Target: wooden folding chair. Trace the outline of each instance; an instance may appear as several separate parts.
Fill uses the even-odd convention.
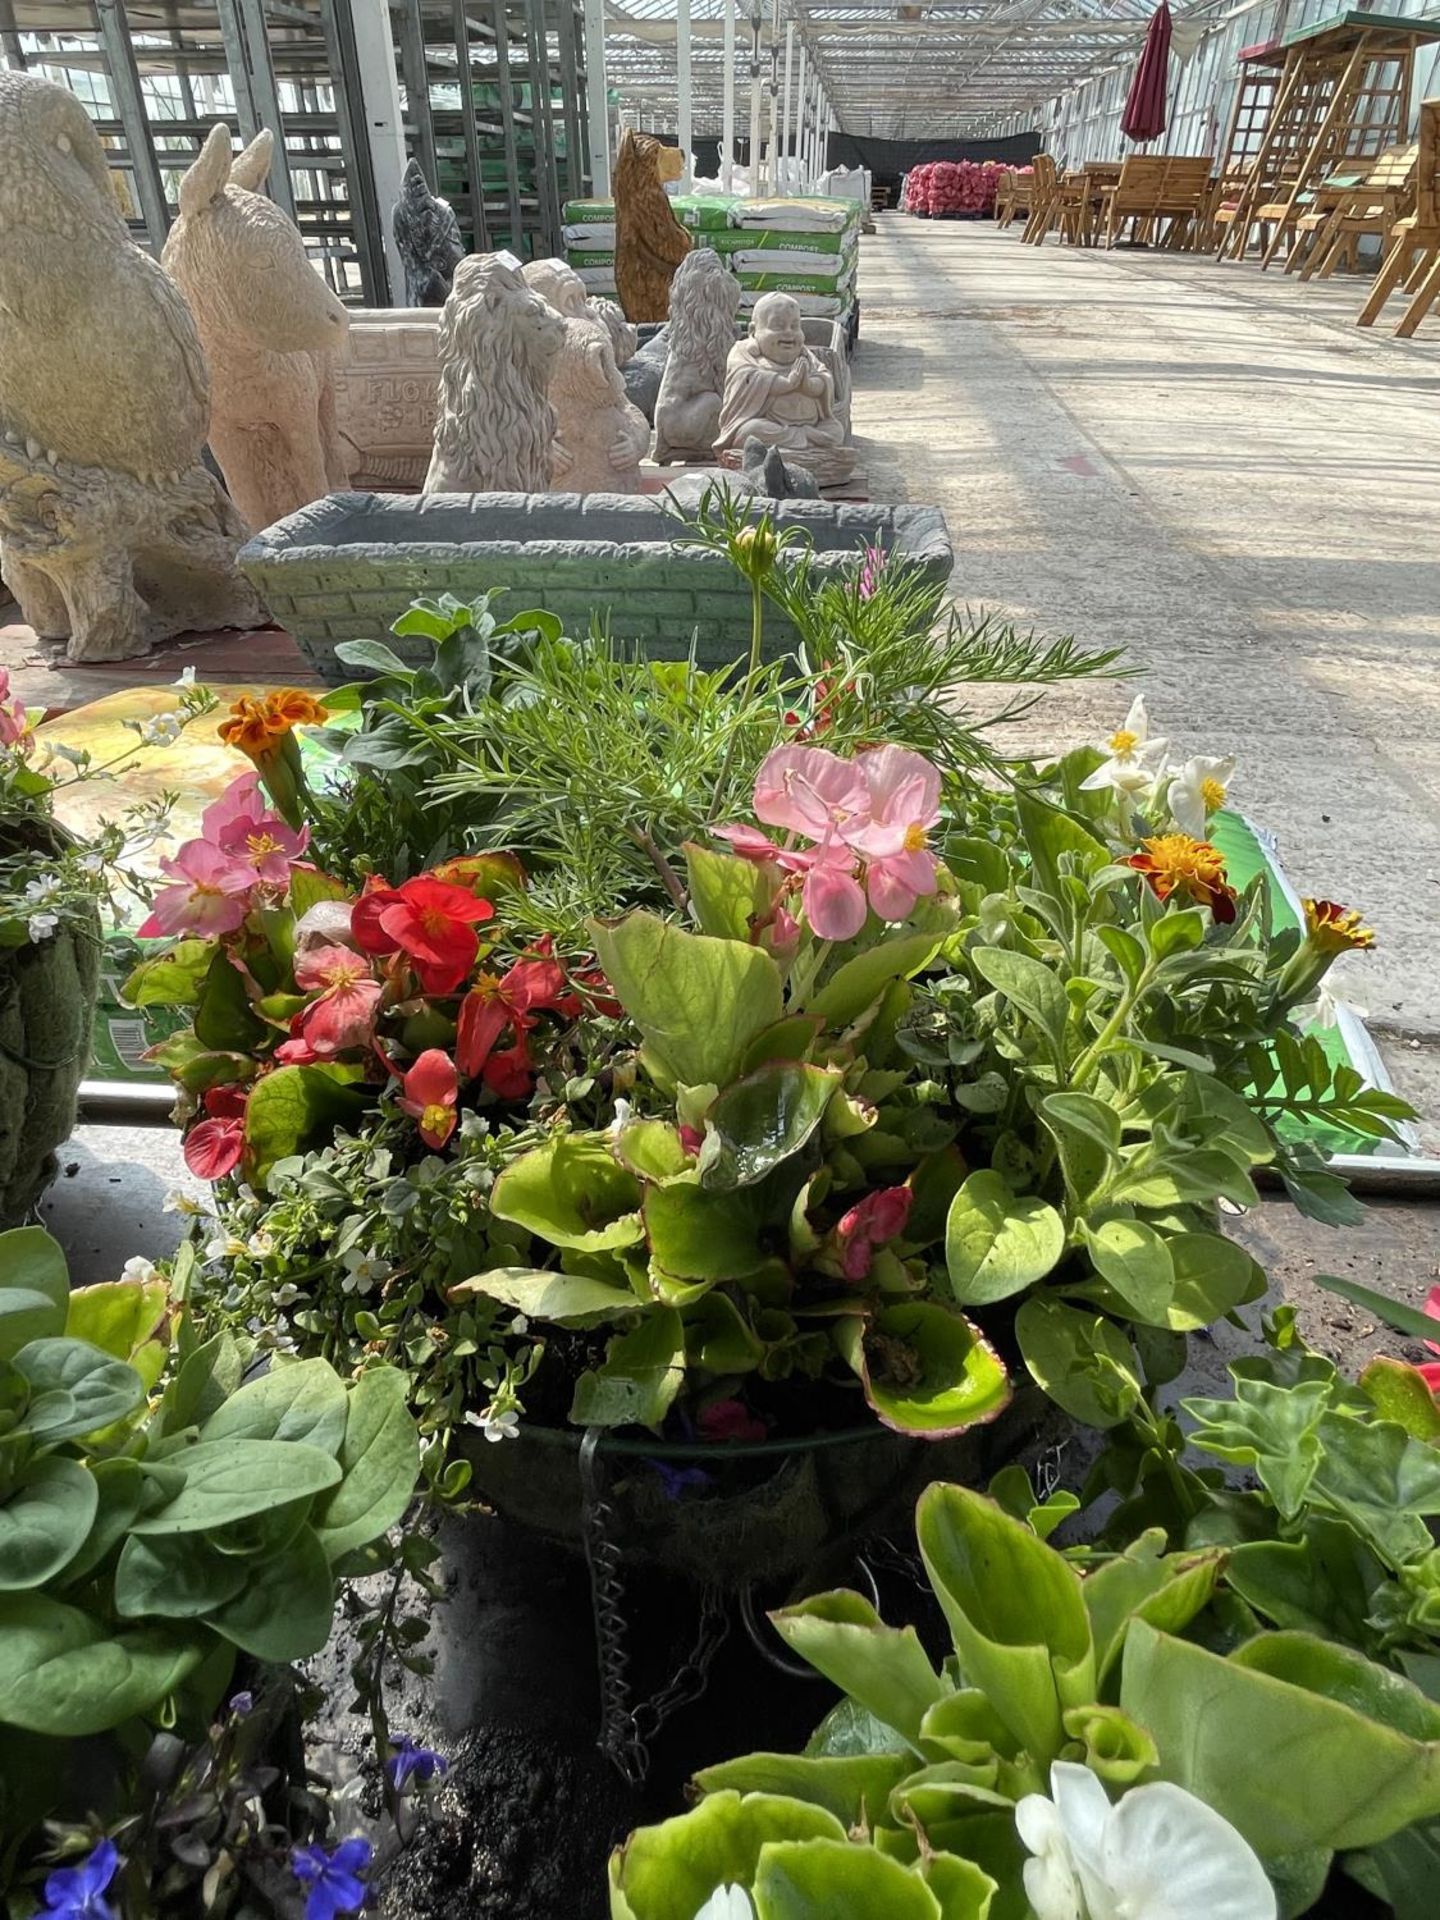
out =
[[[1363,183],[1327,185],[1326,198],[1332,203],[1325,215],[1306,216],[1320,221],[1313,242],[1305,256],[1300,276],[1303,281],[1317,274],[1324,279],[1342,265],[1354,270],[1359,264],[1359,242],[1366,237],[1378,238],[1383,253],[1388,249],[1396,223],[1413,211],[1419,141],[1389,148],[1378,157]],[[1298,224],[1304,229],[1306,218]]]
[[[1041,242],[1059,216],[1057,204],[1059,189],[1058,171],[1053,156],[1041,153],[1034,156],[1032,164],[1030,211],[1023,237],[1024,242],[1035,244]]]
[[[1418,149],[1415,178],[1416,212],[1395,222],[1390,246],[1357,325],[1372,326],[1395,289],[1403,282],[1414,295],[1395,331],[1398,337],[1410,337],[1440,295],[1440,98],[1425,101],[1420,108]]]

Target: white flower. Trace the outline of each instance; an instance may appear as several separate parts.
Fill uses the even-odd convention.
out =
[[[1142,694],[1136,697],[1122,726],[1108,739],[1106,761],[1082,783],[1082,790],[1094,790],[1109,786],[1120,794],[1132,797],[1147,792],[1159,777],[1164,765],[1168,741],[1164,738],[1150,739],[1148,716]]]
[[[79,871],[90,877],[97,877],[103,874],[106,862],[104,856],[97,852],[91,852],[82,856],[77,863]]]
[[[121,1279],[143,1285],[156,1278],[156,1267],[147,1257],[137,1255],[128,1259],[122,1268]]]
[[[1167,804],[1175,825],[1184,833],[1197,840],[1207,839],[1207,818],[1226,804],[1229,783],[1234,775],[1235,761],[1233,756],[1221,757],[1195,756],[1186,761],[1173,778],[1168,789]]]
[[[51,911],[31,914],[27,920],[27,934],[30,942],[37,944],[51,937],[59,924],[59,916]]]
[[[629,1123],[632,1110],[630,1100],[618,1096],[614,1104],[614,1116],[608,1130],[610,1137],[615,1140]]]
[[[205,1259],[212,1262],[245,1257],[248,1251],[246,1243],[235,1236],[222,1234],[210,1240],[205,1246]]]
[[[346,1272],[341,1281],[342,1291],[348,1294],[368,1293],[379,1283],[384,1281],[392,1272],[392,1264],[373,1250],[365,1251],[353,1247],[342,1257]]]
[[[513,1410],[497,1414],[490,1410],[481,1413],[466,1411],[464,1418],[467,1423],[479,1428],[488,1442],[496,1443],[508,1438],[518,1438],[519,1414]]]
[[[736,1884],[727,1884],[717,1888],[694,1916],[694,1920],[754,1920],[754,1910],[748,1895],[744,1889]]]
[[[528,1318],[523,1314],[516,1314],[510,1323],[508,1330],[510,1334],[517,1336],[523,1336],[528,1333],[530,1324]]]
[[[1024,1797],[1015,1810],[1018,1835],[1033,1857],[1024,1866],[1024,1888],[1037,1920],[1276,1920],[1276,1898],[1258,1858],[1240,1834],[1203,1801],[1172,1783],[1161,1782],[1130,1789],[1113,1807],[1099,1778],[1086,1767],[1058,1761],[1051,1768],[1051,1800],[1038,1793]]]
[[[188,689],[195,686],[196,668],[193,663],[184,667],[176,680],[170,684],[179,689]]]
[[[203,1204],[192,1196],[179,1189],[172,1189],[166,1194],[162,1203],[162,1212],[173,1213],[188,1217],[196,1217],[207,1211]]]
[[[154,746],[169,746],[179,738],[185,724],[182,715],[172,711],[158,714],[144,721],[138,729],[142,742]]]
[[[62,884],[58,876],[46,875],[27,882],[24,891],[24,898],[32,907],[41,908],[59,896],[62,890]]]
[[[290,1306],[298,1299],[302,1297],[300,1290],[293,1282],[286,1282],[275,1288],[272,1297],[273,1304],[282,1308]]]
[[[248,1252],[258,1258],[264,1258],[272,1252],[274,1244],[271,1236],[262,1230],[251,1234],[246,1244]]]

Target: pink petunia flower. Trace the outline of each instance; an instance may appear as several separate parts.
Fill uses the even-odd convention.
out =
[[[140,937],[148,938],[186,934],[209,938],[234,931],[244,923],[256,883],[256,872],[202,839],[185,843],[173,858],[161,858],[160,868],[175,884],[159,889],[151,913],[137,931]]]
[[[287,1048],[299,1040],[313,1058],[324,1059],[349,1049],[368,1046],[374,1034],[376,1016],[383,990],[363,956],[344,946],[321,946],[297,954],[294,965],[296,984],[306,992],[320,989],[317,997],[297,1016]]]
[[[458,1093],[458,1077],[454,1063],[442,1049],[434,1048],[422,1052],[403,1077],[401,1097],[398,1102],[401,1110],[417,1120],[421,1140],[433,1150],[439,1152],[445,1145],[458,1124],[455,1109]]]
[[[254,771],[241,776],[202,814],[202,838],[220,851],[250,867],[258,879],[268,886],[283,888],[289,884],[292,864],[305,852],[309,837],[309,827],[293,830],[280,816],[268,810],[262,797],[259,776]]]

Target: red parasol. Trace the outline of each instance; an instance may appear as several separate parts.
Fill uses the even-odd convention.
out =
[[[1166,117],[1168,67],[1172,30],[1172,16],[1166,0],[1162,0],[1151,19],[1121,119],[1121,130],[1132,142],[1143,143],[1155,139],[1166,130]]]

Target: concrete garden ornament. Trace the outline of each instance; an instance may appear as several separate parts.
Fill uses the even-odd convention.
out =
[[[518,263],[509,255],[469,256],[460,263],[440,320],[440,393],[433,451],[424,492],[541,492],[550,488],[555,415],[547,394],[554,359],[562,344],[566,325],[543,298],[525,283]]]
[[[113,194],[104,151],[84,108],[68,91],[27,74],[0,71],[0,567],[29,624],[43,637],[67,640],[71,660],[124,659],[188,628],[257,624],[265,615],[259,599],[233,568],[245,530],[222,490],[200,462],[210,416],[210,384],[196,329],[183,298],[161,268],[131,240]]]
[[[161,260],[190,302],[214,383],[209,441],[237,509],[256,531],[347,483],[348,464],[337,426],[330,354],[344,344],[348,312],[308,262],[299,230],[283,211],[258,191],[270,165],[274,136],[266,129],[232,161],[228,127],[217,125],[180,185],[180,217],[167,240]]]
[[[719,427],[728,356],[735,343],[735,319],[741,296],[740,283],[713,249],[703,248],[692,252],[681,264],[670,287],[669,349],[655,410],[655,460],[661,464],[676,462],[709,464]]]
[[[413,308],[442,306],[451,289],[455,266],[466,254],[456,215],[448,202],[432,193],[418,161],[412,157],[407,163],[400,194],[392,213],[392,228],[404,269],[406,305]]]
[[[613,184],[616,230],[615,265],[617,291],[627,319],[634,324],[666,321],[671,278],[692,247],[689,234],[676,218],[663,185],[678,180],[684,172],[685,155],[649,135],[628,130],[621,136]]]
[[[639,464],[649,446],[650,428],[642,413],[630,403],[617,363],[612,331],[606,317],[595,312],[577,273],[557,257],[530,261],[522,270],[525,282],[564,319],[565,334],[552,366],[548,395],[556,414],[556,437],[552,462],[552,485],[567,492],[638,492],[640,483]]]
[[[855,465],[855,451],[844,445],[844,426],[834,413],[834,390],[831,374],[806,344],[799,305],[791,296],[774,292],[759,299],[751,316],[750,337],[730,350],[724,396],[715,448],[716,454],[739,453],[751,437],[779,448],[789,463],[806,466],[823,486],[848,479]]]

